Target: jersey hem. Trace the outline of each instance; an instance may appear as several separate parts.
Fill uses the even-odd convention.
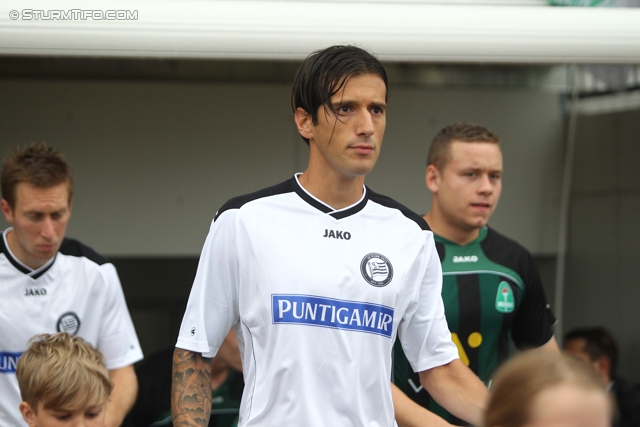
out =
[[[126,367],[132,365],[137,362],[143,359],[143,355],[142,351],[136,351],[131,355],[124,358],[120,358],[111,363],[105,361],[105,365],[107,365],[107,370],[114,370]]]
[[[424,362],[417,365],[417,368],[414,368],[415,372],[420,372],[425,371],[442,366],[446,365],[452,362],[457,359],[459,359],[459,355],[451,355],[447,357],[436,358],[432,358]]]
[[[206,342],[199,341],[195,341],[179,337],[175,347],[194,352],[200,353],[205,357],[213,357],[213,353]]]

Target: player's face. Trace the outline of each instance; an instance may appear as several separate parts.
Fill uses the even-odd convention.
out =
[[[35,269],[43,265],[56,254],[64,237],[67,225],[71,212],[71,205],[69,201],[68,188],[66,183],[43,189],[35,187],[27,183],[19,183],[16,187],[16,194],[15,205],[13,209],[3,198],[2,203],[2,210],[8,223],[13,226],[13,232],[9,233],[7,237],[10,248],[14,255],[24,264]]]
[[[535,398],[532,404],[530,421],[522,427],[609,427],[611,422],[611,411],[610,402],[604,391],[588,390],[575,385],[562,384],[543,391]]]
[[[41,402],[38,403],[38,410],[34,411],[28,403],[22,402],[20,406],[21,411],[25,420],[30,427],[104,427],[106,408],[106,404],[99,405],[72,411],[44,408]]]
[[[498,145],[491,143],[454,141],[451,145],[450,160],[441,171],[430,165],[427,170],[427,184],[434,195],[433,202],[437,207],[443,219],[450,227],[467,232],[479,229],[487,223],[497,205],[502,187],[501,179],[503,168],[502,154]]]
[[[310,140],[310,155],[309,168],[319,172],[328,178],[347,179],[364,176],[372,170],[379,155],[386,125],[386,87],[381,77],[376,74],[365,74],[349,78],[343,88],[330,99],[337,116],[323,106],[318,109],[318,125],[313,125],[310,115],[304,114],[300,121],[301,108],[296,115],[296,121],[302,135]]]

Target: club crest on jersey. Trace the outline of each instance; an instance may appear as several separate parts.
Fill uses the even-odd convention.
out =
[[[498,290],[496,296],[495,307],[498,312],[505,313],[510,313],[514,311],[515,305],[515,301],[512,289],[507,282],[503,281],[499,284]]]
[[[389,284],[393,276],[393,268],[390,261],[383,255],[376,253],[369,253],[362,259],[360,267],[361,273],[364,279],[371,285],[377,287],[383,287]]]
[[[381,335],[390,338],[392,334],[394,312],[393,308],[377,304],[355,301],[341,300],[310,295],[288,294],[273,294],[272,299],[272,318],[274,324],[294,324],[314,326],[371,333]]]
[[[66,332],[71,335],[75,335],[78,331],[81,323],[79,318],[76,313],[72,312],[66,312],[58,319],[57,323],[56,328],[58,332]]]

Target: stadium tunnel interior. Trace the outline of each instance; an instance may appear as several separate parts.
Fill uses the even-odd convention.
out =
[[[294,61],[184,60],[1,56],[0,65],[0,120],[2,153],[24,142],[43,140],[66,154],[76,174],[76,195],[67,235],[81,239],[112,260],[118,270],[145,355],[173,345],[198,261],[198,255],[215,210],[231,196],[261,188],[264,182],[278,182],[305,168],[306,147],[296,133],[289,104],[290,85],[298,63]],[[380,161],[366,182],[374,190],[390,195],[419,213],[427,212],[430,198],[424,184],[424,161],[430,138],[444,125],[461,120],[483,123],[501,136],[505,162],[504,189],[499,207],[489,224],[525,245],[533,254],[543,277],[548,299],[555,309],[556,275],[567,142],[570,131],[570,79],[572,68],[568,64],[540,65],[442,64],[389,63],[390,91],[387,133]],[[633,363],[640,354],[640,338],[630,325],[640,292],[635,261],[640,234],[636,213],[640,212],[640,177],[636,171],[640,156],[640,103],[635,104],[640,76],[637,64],[625,64],[581,69],[580,99],[595,105],[574,118],[575,146],[570,182],[567,242],[562,312],[562,332],[575,326],[598,324],[611,328],[621,344],[621,373],[640,382],[640,368]]]

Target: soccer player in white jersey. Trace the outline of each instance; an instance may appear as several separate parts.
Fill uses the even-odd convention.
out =
[[[115,267],[88,247],[73,239],[65,238],[65,230],[71,214],[73,195],[73,178],[71,169],[62,154],[53,150],[43,142],[16,148],[6,157],[1,172],[2,210],[6,221],[11,225],[0,237],[0,350],[0,427],[26,426],[18,407],[21,401],[16,374],[17,361],[27,347],[28,340],[36,334],[62,332],[81,337],[102,352],[114,387],[106,408],[105,427],[118,427],[133,404],[137,393],[137,380],[132,364],[143,357]]]
[[[364,185],[365,175],[373,169],[380,151],[386,123],[387,79],[383,66],[371,54],[355,46],[335,46],[312,53],[302,64],[293,84],[292,103],[295,124],[310,150],[308,169],[279,184],[229,201],[218,210],[206,240],[176,346],[173,372],[172,409],[175,426],[206,426],[209,412],[210,380],[210,358],[215,355],[230,327],[235,329],[243,359],[245,386],[240,412],[240,426],[355,426],[396,426],[390,383],[392,345],[397,336],[426,389],[447,409],[472,423],[479,423],[488,394],[483,385],[460,360],[446,323],[441,296],[441,268],[431,232],[422,218],[391,199],[375,193]]]

